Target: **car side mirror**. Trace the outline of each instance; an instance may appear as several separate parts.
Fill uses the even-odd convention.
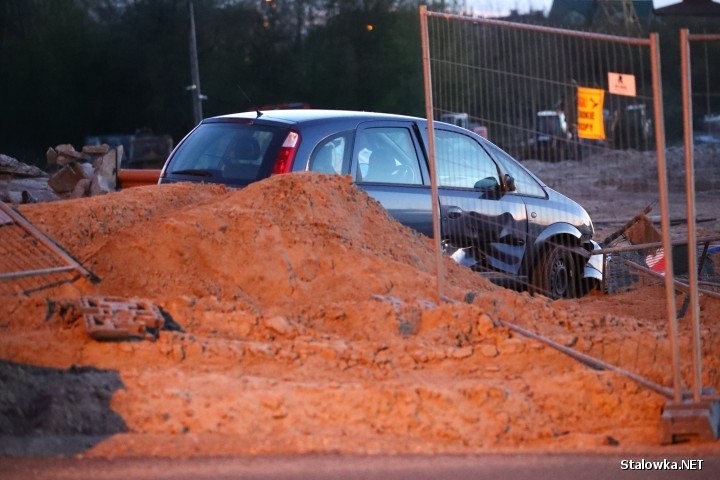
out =
[[[497,180],[493,177],[487,177],[478,181],[474,185],[474,189],[479,190],[488,191],[497,190],[499,186]]]
[[[508,192],[512,192],[516,191],[516,186],[514,177],[508,174],[504,174],[503,177],[503,191]]]

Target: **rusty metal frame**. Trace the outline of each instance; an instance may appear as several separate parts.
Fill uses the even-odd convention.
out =
[[[443,254],[441,241],[439,196],[437,176],[437,170],[435,150],[434,120],[433,113],[432,82],[428,26],[427,17],[431,14],[425,5],[420,5],[420,12],[424,85],[426,114],[427,122],[428,150],[431,186],[433,225],[433,233],[436,253],[435,260],[436,266],[437,300],[440,301],[444,296],[444,275]]]
[[[663,443],[673,443],[677,437],[699,436],[702,440],[717,440],[720,435],[720,402],[716,399],[709,400],[703,397],[702,378],[702,352],[701,345],[698,273],[696,218],[695,201],[694,143],[693,138],[691,67],[690,50],[691,41],[720,41],[720,35],[707,34],[691,35],[687,29],[680,29],[681,74],[684,148],[686,185],[686,204],[688,239],[688,263],[687,304],[690,309],[692,328],[692,376],[692,399],[685,402],[679,390],[679,365],[676,365],[674,401],[666,403],[661,419],[661,434]],[[668,287],[672,277],[672,258],[666,256],[666,264],[671,266],[665,272],[671,277],[665,279]],[[670,253],[666,247],[666,254]]]
[[[461,23],[489,25],[505,29],[546,33],[574,38],[629,45],[647,47],[649,55],[655,135],[655,148],[657,159],[657,173],[662,241],[658,246],[663,246],[666,263],[669,267],[663,277],[665,285],[666,311],[671,348],[671,371],[673,387],[663,392],[672,391],[673,404],[681,404],[684,399],[681,375],[681,358],[678,323],[675,301],[676,282],[674,278],[672,252],[672,240],[670,231],[669,196],[666,155],[666,146],[661,69],[660,40],[658,34],[654,33],[645,38],[626,37],[604,34],[571,30],[500,20],[433,12],[429,12],[426,7],[420,6],[426,111],[430,147],[431,179],[433,194],[434,231],[437,241],[439,217],[436,213],[438,202],[436,181],[434,177],[435,158],[433,130],[433,113],[432,82],[430,76],[430,50],[428,28],[428,18],[434,18]],[[697,261],[695,247],[698,242],[695,230],[694,187],[694,177],[692,161],[692,142],[687,141],[688,131],[686,127],[686,158],[688,209],[688,226],[689,270],[690,274],[687,286],[688,301],[693,317],[693,396],[697,402],[701,397],[700,386],[700,361],[699,338]],[[712,35],[683,35],[683,83],[684,100],[688,99],[689,85],[684,84],[689,78],[689,64],[687,58],[688,40],[719,40],[720,36]],[[437,273],[438,277],[438,298],[442,298],[443,278],[441,259],[438,259]],[[686,126],[691,113],[688,106],[683,104]],[[633,247],[627,250],[648,248],[647,244]],[[618,250],[604,249],[602,255]]]
[[[11,280],[29,277],[76,271],[82,276],[97,280],[93,273],[86,269],[76,260],[20,214],[3,202],[0,202],[0,226],[5,228],[11,225],[16,225],[29,234],[57,259],[61,261],[65,265],[52,267],[17,271],[5,273],[0,273],[0,280]]]
[[[690,34],[688,29],[680,29],[681,70],[685,153],[687,211],[688,219],[688,242],[691,244],[695,243],[696,229],[695,222],[694,149],[692,132],[693,132],[691,71],[690,46],[692,41],[720,41],[720,35],[714,34]],[[693,324],[693,383],[694,401],[699,402],[701,398],[702,371],[701,362],[699,308],[696,252],[689,248],[688,257],[690,272],[689,284],[690,288],[690,308]]]
[[[652,242],[652,243],[625,245],[610,247],[606,247],[593,251],[591,255],[603,255],[603,264],[606,264],[607,255],[655,249],[664,247],[664,242]],[[698,246],[702,245],[704,253],[701,257],[701,261],[705,259],[710,243],[716,242],[720,242],[720,236],[704,236],[695,238],[695,244]],[[664,280],[665,276],[627,259],[624,263],[639,272],[645,274],[659,280]],[[692,278],[689,278],[688,283],[682,282],[673,278],[673,284],[675,288],[687,294],[689,299],[691,294],[691,286]],[[720,293],[710,290],[697,287],[698,292],[714,298],[720,298]],[[690,245],[689,240],[675,240],[670,242],[670,246],[679,246]],[[697,273],[700,269],[696,264],[695,269],[695,278],[696,284],[702,283],[697,280]],[[689,251],[696,251],[696,249],[689,248]],[[691,268],[688,264],[689,273]],[[605,284],[602,289],[605,290]]]

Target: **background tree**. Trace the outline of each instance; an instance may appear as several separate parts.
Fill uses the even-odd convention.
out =
[[[85,136],[95,134],[130,133],[142,127],[171,135],[177,141],[194,126],[191,109],[188,40],[188,0],[5,0],[0,3],[0,151],[29,163],[43,163],[46,147],[69,142],[80,148]],[[460,12],[465,2],[458,0],[424,2],[417,0],[194,0],[202,91],[208,98],[203,107],[205,116],[241,111],[265,104],[304,100],[314,107],[373,110],[405,114],[424,115],[424,105],[418,5],[426,2],[433,11]],[[678,60],[666,54],[676,48],[679,24],[695,32],[716,31],[709,19],[683,19],[676,22],[665,20],[657,26],[662,36],[665,92],[676,93]],[[519,121],[525,112],[536,106],[512,105],[497,106]],[[483,42],[504,41],[500,38],[480,38],[476,54],[482,54]],[[718,112],[718,96],[701,106]],[[521,54],[497,62],[524,61]],[[710,58],[717,58],[717,45],[711,45]],[[701,71],[694,71],[698,83],[704,81]],[[666,109],[667,115],[678,115],[674,106]],[[495,92],[483,92],[491,102]]]

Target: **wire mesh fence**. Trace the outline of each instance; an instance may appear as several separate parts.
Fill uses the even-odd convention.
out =
[[[16,294],[28,293],[55,285],[72,281],[84,276],[90,278],[94,276],[44,234],[38,230],[20,214],[4,203],[0,202],[0,292],[10,292]]]
[[[578,32],[486,19],[467,21],[449,21],[447,17],[430,17],[434,107],[437,119],[475,128],[488,135],[493,142],[519,159],[536,159],[554,162],[569,159],[579,160],[594,153],[620,149],[648,150],[654,147],[652,132],[652,91],[648,40]],[[614,94],[603,96],[611,80]],[[584,102],[579,110],[578,102]]]
[[[701,275],[709,293],[713,289],[715,252],[720,241],[716,205],[720,205],[720,166],[712,139],[694,147],[696,171],[689,183],[704,186],[693,207],[702,226],[701,237],[687,235],[696,225],[687,221],[689,195],[686,190],[685,148],[679,143],[666,148],[659,63],[659,38],[653,34],[647,38],[606,35],[489,19],[425,12],[422,17],[428,122],[434,122],[434,158],[439,209],[439,229],[443,249],[458,261],[489,276],[508,274],[514,286],[554,298],[579,297],[595,289],[611,294],[651,283],[665,284],[669,325],[660,325],[642,344],[630,345],[607,324],[606,342],[580,341],[574,348],[668,386],[672,380],[674,395],[680,395],[681,386],[692,383],[688,369],[679,365],[679,341],[677,319],[686,310],[693,279],[688,277],[688,252],[696,252],[702,260]],[[677,312],[674,292],[685,293]],[[706,84],[704,98],[712,98],[712,86]]]
[[[687,262],[688,286],[687,295],[681,309],[683,316],[689,307],[692,330],[691,340],[692,390],[692,400],[698,406],[703,400],[703,344],[701,336],[699,289],[699,278],[707,262],[707,255],[711,249],[709,241],[705,243],[701,254],[697,250],[696,188],[695,147],[693,122],[692,75],[692,50],[691,45],[694,40],[708,42],[720,40],[720,35],[691,35],[687,29],[681,29],[680,34],[681,70],[683,109],[683,116],[686,199],[687,227]],[[705,79],[708,83],[707,88],[709,107],[709,64],[706,63]],[[715,439],[720,435],[720,420],[712,420],[717,423],[714,427]],[[679,359],[675,364],[676,378],[680,375],[681,366]],[[679,386],[676,381],[675,402],[682,396],[677,393]],[[705,288],[706,294],[720,297],[720,295]],[[715,402],[715,411],[720,404]],[[716,286],[715,281],[710,284]]]
[[[471,253],[477,270],[502,270],[526,286],[556,297],[579,297],[593,288],[603,287],[598,262],[589,255],[601,241],[659,196],[657,162],[654,150],[652,65],[649,40],[573,31],[496,20],[428,14],[428,57],[432,79],[432,115],[434,120],[457,125],[485,137],[495,144],[478,144],[478,150],[488,152],[481,171],[467,173],[477,166],[457,165],[458,151],[472,147],[449,146],[448,134],[439,129],[436,151],[445,243]],[[483,196],[457,204],[461,189],[476,190],[476,181],[494,177],[489,187],[481,187]],[[602,228],[593,233],[588,215]],[[472,232],[483,230],[484,239]]]

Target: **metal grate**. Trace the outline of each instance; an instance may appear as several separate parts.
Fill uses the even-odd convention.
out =
[[[19,213],[3,202],[0,202],[0,290],[24,293],[56,284],[74,280],[80,277],[87,277],[94,281],[96,277],[45,234],[40,231]]]

